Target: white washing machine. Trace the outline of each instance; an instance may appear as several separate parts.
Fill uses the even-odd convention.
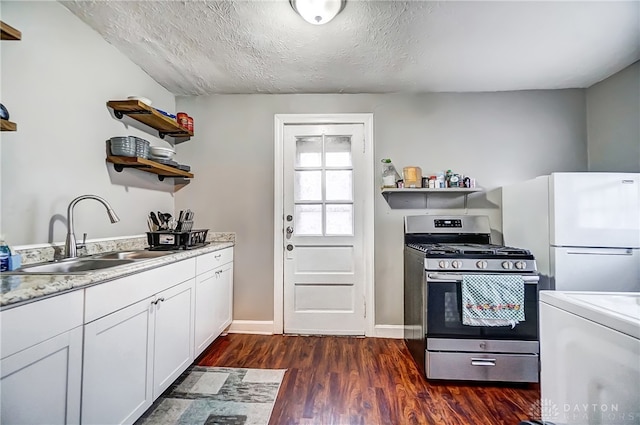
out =
[[[540,412],[543,419],[558,424],[580,424],[617,425],[640,424],[640,293],[573,292],[555,291],[540,291],[540,339],[541,389]]]

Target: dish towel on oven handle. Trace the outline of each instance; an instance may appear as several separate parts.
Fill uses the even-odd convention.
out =
[[[478,274],[474,275],[463,275],[462,286],[462,313],[463,325],[476,326],[510,326],[514,328],[516,324],[525,320],[524,311],[524,281],[521,275],[509,275]]]

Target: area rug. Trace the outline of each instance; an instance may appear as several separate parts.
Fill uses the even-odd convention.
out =
[[[285,370],[267,369],[250,369],[191,366],[175,382],[135,424],[138,425],[267,425],[284,375]]]

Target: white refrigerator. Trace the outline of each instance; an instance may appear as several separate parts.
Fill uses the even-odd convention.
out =
[[[553,289],[565,291],[640,291],[640,173],[561,172],[502,187],[502,198],[503,238],[506,245],[530,249],[534,255],[541,278],[540,289]]]

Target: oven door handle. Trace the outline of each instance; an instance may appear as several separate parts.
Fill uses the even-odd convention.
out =
[[[453,274],[432,273],[428,273],[427,276],[429,280],[436,281],[449,281],[462,282],[463,278],[463,275]],[[524,283],[529,284],[534,284],[539,282],[539,276],[535,275],[536,276],[522,276]]]

